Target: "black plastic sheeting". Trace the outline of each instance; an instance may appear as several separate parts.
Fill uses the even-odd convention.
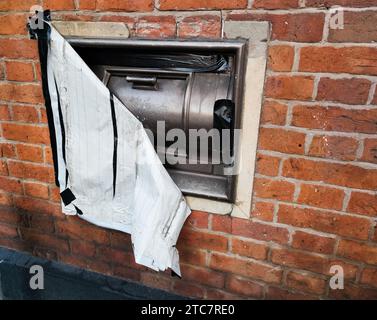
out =
[[[157,289],[150,288],[139,284],[104,275],[56,262],[46,260],[26,254],[3,248],[0,248],[0,300],[181,300],[186,298]],[[44,273],[44,290],[32,290],[29,285],[31,275],[28,270],[34,265],[39,265],[43,267]]]

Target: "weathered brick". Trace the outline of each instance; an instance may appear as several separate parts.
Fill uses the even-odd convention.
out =
[[[157,288],[162,290],[169,291],[172,283],[171,278],[166,277],[156,273],[146,272],[141,273],[141,277],[140,281],[145,285],[150,287]]]
[[[310,228],[316,230],[353,238],[364,239],[368,239],[369,230],[370,228],[370,221],[366,219],[362,218],[337,214],[330,212],[326,212],[313,209],[295,207],[288,205],[280,205],[278,213],[278,221],[281,223],[287,224],[302,228]]]
[[[205,293],[205,289],[201,286],[194,284],[193,283],[180,280],[179,281],[175,281],[172,286],[172,289],[177,293],[184,296],[195,298],[200,298],[200,299],[204,298]]]
[[[377,216],[377,196],[376,194],[372,194],[360,192],[352,191],[351,196],[348,204],[347,211],[363,215],[372,216]]]
[[[253,8],[273,9],[284,9],[299,8],[299,1],[297,0],[278,0],[280,1],[274,0],[255,0],[253,3]]]
[[[273,101],[265,101],[263,105],[261,117],[261,124],[267,124],[284,125],[286,121],[287,111],[287,106],[284,104]]]
[[[344,194],[343,190],[328,187],[317,185],[306,184],[302,184],[299,196],[296,202],[308,205],[328,209],[341,210],[343,205]]]
[[[34,0],[13,0],[11,1],[1,1],[0,4],[0,11],[9,11],[14,10],[25,11],[29,11],[29,10],[32,6],[36,4],[36,1]]]
[[[33,143],[49,144],[50,139],[49,138],[49,132],[47,127],[43,127],[31,125],[27,125],[11,123],[2,123],[3,131],[3,135],[6,139],[20,141],[24,142]]]
[[[132,242],[130,234],[126,234],[126,233],[114,230],[113,229],[110,233],[111,241],[111,247],[120,249],[128,251],[131,251],[132,249]]]
[[[315,7],[329,7],[339,5],[337,6],[350,7],[365,7],[374,6],[375,4],[375,0],[306,0],[306,7],[312,6]]]
[[[220,16],[210,15],[200,15],[198,16],[194,16],[186,17],[179,23],[178,28],[178,36],[184,38],[202,37],[203,38],[216,38],[220,37],[221,31],[221,20]]]
[[[37,109],[35,108],[36,107],[15,105],[16,106],[12,106],[13,115],[12,118],[13,120],[21,122],[34,123],[38,123],[39,121],[39,117]]]
[[[37,42],[35,40],[17,39],[0,39],[0,56],[8,58],[18,59],[16,58],[36,59],[38,56]]]
[[[14,161],[8,161],[8,167],[10,176],[17,177],[17,178],[34,179],[43,182],[54,182],[54,173],[52,167],[47,167],[43,165],[33,164],[24,162]]]
[[[363,161],[374,163],[377,163],[377,139],[369,138],[368,138],[364,140],[364,148],[363,153],[361,159]]]
[[[365,268],[362,273],[361,278],[361,283],[369,285],[375,287],[377,287],[377,269],[371,268]]]
[[[328,42],[358,42],[362,43],[375,42],[377,41],[377,31],[375,27],[377,20],[377,11],[363,11],[359,12],[347,11],[343,11],[344,23],[343,28],[336,29],[334,28],[329,28]]]
[[[305,137],[306,137],[305,133],[304,133],[277,128],[265,128],[261,127],[259,132],[258,143],[258,148],[262,150],[269,150],[281,152],[286,153],[303,154],[304,152]]]
[[[287,229],[280,227],[250,221],[250,220],[241,219],[237,218],[232,218],[232,234],[259,240],[266,241],[271,241],[284,244],[288,242],[288,238],[289,234]]]
[[[111,275],[111,269],[112,271],[110,264],[103,261],[101,261],[97,259],[86,259],[82,257],[66,254],[60,254],[59,257],[59,261],[61,262],[88,270],[89,270],[104,274]]]
[[[160,0],[159,3],[160,3],[159,8],[161,10],[184,10],[207,9],[241,9],[247,7],[247,0],[207,0],[204,2],[200,0],[183,0],[179,1],[173,0]]]
[[[1,143],[0,146],[1,153],[1,157],[12,158],[16,158],[16,152],[15,145],[11,143]]]
[[[364,262],[368,264],[377,265],[377,246],[355,241],[348,240],[342,239],[339,243],[337,253],[337,255],[350,259],[359,261]]]
[[[41,86],[36,84],[26,84],[4,83],[0,82],[0,99],[3,100],[19,102],[24,103],[43,103],[43,97],[42,93]]]
[[[218,231],[227,233],[231,233],[231,220],[230,216],[226,215],[227,216],[217,215],[212,215],[212,230],[214,231]]]
[[[3,176],[0,176],[0,189],[6,192],[16,193],[17,194],[21,194],[23,193],[22,184],[20,180],[7,177]]]
[[[148,16],[139,18],[135,25],[136,29],[136,36],[141,37],[154,38],[175,37],[176,33],[176,21],[174,16]]]
[[[3,239],[7,239],[18,238],[18,232],[16,227],[3,224],[0,224],[0,238]]]
[[[33,67],[32,63],[28,62],[16,61],[6,61],[5,63],[7,75],[7,79],[9,80],[20,81],[25,81],[25,82],[34,80],[34,74]]]
[[[206,266],[207,252],[204,250],[197,249],[190,247],[186,247],[178,243],[177,245],[178,251],[179,249],[180,261],[183,263],[187,263],[192,265],[201,266]]]
[[[18,159],[26,161],[37,162],[42,163],[43,161],[43,151],[41,147],[40,146],[21,144],[17,144],[16,147],[18,158]]]
[[[316,235],[309,233],[301,231],[296,231],[292,236],[292,247],[298,249],[320,253],[326,254],[330,254],[334,252],[335,244],[335,238],[328,237]]]
[[[330,101],[339,102],[347,104],[364,104],[367,102],[371,83],[369,80],[356,78],[346,79],[341,79],[321,78],[318,87],[318,92],[315,100],[324,101]]]
[[[225,279],[224,274],[219,272],[214,271],[209,269],[197,267],[192,266],[183,264],[182,266],[181,264],[182,279],[186,281],[197,282],[211,287],[222,288],[224,287]]]
[[[261,298],[263,294],[263,286],[257,283],[241,277],[232,275],[229,275],[226,282],[226,287],[229,291],[242,295],[253,298]]]
[[[301,54],[299,66],[299,71],[316,72],[347,73],[365,75],[377,75],[377,48],[369,47],[347,47],[337,48],[329,46],[322,47],[303,47],[300,52]]]
[[[348,164],[344,164],[330,163],[322,161],[315,161],[304,159],[297,159],[291,158],[284,161],[283,166],[283,176],[302,180],[321,181],[331,184],[360,189],[368,189],[375,190],[377,187],[377,169],[367,169],[359,166]]]
[[[320,295],[324,293],[326,288],[327,284],[325,280],[305,273],[301,273],[290,271],[286,277],[286,285],[290,288],[309,293],[314,294]]]
[[[325,158],[350,161],[355,160],[358,147],[358,142],[356,139],[342,136],[320,135],[322,136],[314,136],[310,145],[308,155],[313,156]]]
[[[272,29],[271,40],[278,40],[296,42],[318,42],[322,40],[324,21],[324,13],[308,13],[286,14],[253,13],[236,13],[228,15],[228,20],[245,21],[269,21],[272,25]]]
[[[62,217],[61,209],[60,204],[52,203],[48,202],[45,200],[27,197],[21,196],[15,196],[13,197],[14,207],[22,209],[30,212],[37,213],[41,213],[49,215],[56,217]]]
[[[290,46],[282,45],[275,45],[277,46],[272,46],[269,48],[268,55],[268,66],[270,70],[282,72],[287,71],[291,71],[293,65],[294,57],[294,47]]]
[[[253,206],[251,214],[252,217],[259,220],[267,221],[271,221],[273,220],[274,210],[274,204],[272,203],[257,201],[253,201]]]
[[[4,15],[0,15],[0,34],[3,35],[21,35],[26,34],[26,17],[28,17],[24,14],[6,14]]]
[[[96,247],[93,243],[81,240],[69,240],[70,244],[71,250],[74,255],[82,256],[92,258],[95,256],[96,252]]]
[[[186,225],[191,227],[203,229],[207,229],[208,227],[208,213],[207,213],[200,211],[192,211],[190,215],[187,219],[185,223]]]
[[[281,180],[272,180],[264,178],[256,178],[254,184],[254,193],[256,197],[262,198],[266,198],[275,199],[283,201],[292,201],[295,189],[295,185],[293,183]]]
[[[7,105],[0,105],[0,120],[10,120],[10,118],[9,109]]]
[[[1,223],[5,223],[11,225],[18,225],[21,221],[21,216],[14,208],[6,206],[0,206],[0,221]]]
[[[25,241],[27,241],[33,243],[33,245],[36,245],[41,247],[55,249],[63,253],[68,252],[69,248],[67,240],[59,238],[53,235],[48,235],[38,231],[22,228],[20,229],[22,237]]]
[[[267,80],[265,87],[265,96],[272,98],[292,100],[311,100],[314,86],[314,78],[309,76],[269,76]]]
[[[228,239],[225,237],[220,235],[212,234],[205,232],[198,231],[185,228],[181,231],[178,242],[184,244],[185,246],[204,249],[219,251],[226,251],[228,247]]]
[[[280,288],[276,287],[269,287],[266,293],[266,299],[269,300],[310,300],[314,299],[314,297],[303,293],[292,292],[285,289]]]
[[[269,283],[280,283],[282,276],[282,269],[266,264],[255,262],[251,260],[241,259],[220,254],[214,253],[211,256],[210,264],[211,268],[244,276],[257,279],[262,280]]]
[[[38,198],[44,199],[48,199],[49,197],[49,191],[47,185],[37,183],[29,182],[24,182],[25,195]]]
[[[97,0],[96,3],[96,9],[100,11],[126,11],[130,12],[137,11],[152,11],[153,9],[153,0],[140,0],[136,1],[130,0]]]
[[[348,109],[337,107],[307,106],[298,105],[293,108],[292,117],[292,124],[293,126],[332,131],[369,133],[377,133],[377,123],[374,121],[377,116],[377,110],[359,109]]]
[[[232,241],[232,250],[231,250],[233,253],[241,255],[241,256],[253,258],[259,260],[264,260],[267,258],[268,246],[265,244],[239,239],[233,238]]]
[[[29,216],[29,227],[33,229],[41,231],[45,234],[49,233],[53,233],[55,229],[54,224],[53,217],[43,214],[36,214],[34,213]]]
[[[329,294],[329,298],[333,299],[346,300],[376,300],[377,298],[377,290],[375,289],[368,288],[357,286],[353,285],[355,284],[345,282],[343,290],[330,290]]]
[[[259,153],[257,154],[256,163],[256,172],[263,175],[272,176],[277,176],[279,171],[279,167],[281,159],[277,157],[267,155]]]
[[[45,7],[51,10],[56,10],[54,11],[61,10],[74,10],[75,8],[74,0],[43,0],[43,3]]]

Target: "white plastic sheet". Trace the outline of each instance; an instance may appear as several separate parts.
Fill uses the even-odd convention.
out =
[[[57,143],[58,177],[61,192],[69,189],[76,199],[67,205],[62,204],[64,214],[75,215],[79,210],[83,213],[80,217],[96,225],[125,232],[131,234],[136,262],[158,271],[170,268],[180,276],[178,252],[175,245],[181,229],[190,211],[179,189],[172,180],[161,163],[142,125],[115,96],[111,105],[110,93],[106,86],[101,82],[64,38],[51,26],[50,44],[47,63],[48,83]]]

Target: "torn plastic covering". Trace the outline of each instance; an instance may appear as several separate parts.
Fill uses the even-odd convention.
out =
[[[47,64],[48,91],[51,98],[51,105],[56,141],[58,180],[63,201],[62,206],[64,213],[68,215],[80,214],[81,218],[99,226],[130,233],[136,262],[158,271],[170,268],[180,276],[178,252],[175,245],[183,224],[190,212],[182,194],[161,163],[142,125],[137,119],[108,89],[97,77],[68,43],[51,25]]]

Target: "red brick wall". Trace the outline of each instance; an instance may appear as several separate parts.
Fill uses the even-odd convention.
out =
[[[140,0],[45,0],[0,1],[0,114],[1,129],[0,204],[0,246],[8,247],[104,273],[122,277],[181,294],[201,298],[274,298],[283,299],[306,298],[377,298],[377,232],[375,228],[377,213],[377,91],[377,45],[377,4],[375,0]],[[129,236],[93,226],[74,217],[66,217],[61,214],[57,189],[53,184],[53,168],[40,80],[36,43],[27,39],[24,21],[30,6],[37,3],[54,10],[53,19],[126,22],[135,36],[147,37],[220,37],[222,19],[271,21],[272,31],[260,134],[253,210],[249,221],[195,212],[186,224],[179,241],[183,273],[183,280],[152,272],[134,263]],[[345,273],[345,290],[329,290],[330,267],[335,264],[343,266]],[[329,29],[330,6],[341,5],[345,7],[345,25],[343,30]]]

